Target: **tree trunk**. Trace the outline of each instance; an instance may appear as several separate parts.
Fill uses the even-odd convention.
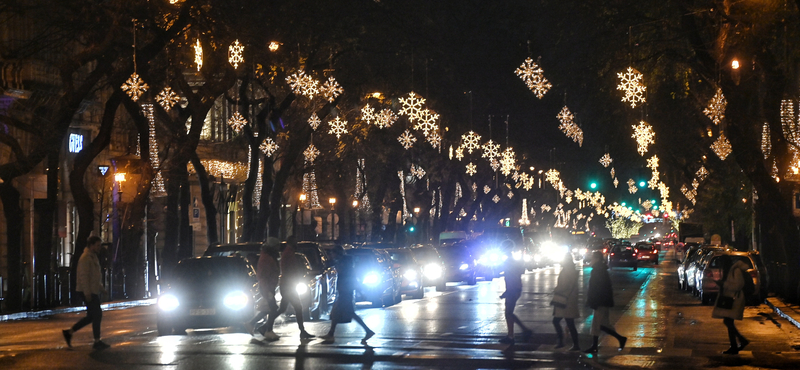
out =
[[[22,244],[23,222],[24,217],[20,202],[20,192],[7,180],[0,184],[0,200],[2,200],[7,232],[7,255],[8,273],[7,282],[8,286],[5,304],[9,309],[16,310],[22,309]]]
[[[218,210],[214,202],[213,195],[211,191],[209,177],[196,152],[192,157],[192,163],[197,175],[199,182],[202,203],[204,207],[206,216],[207,237],[209,244],[213,244],[219,242],[217,215]]]
[[[51,306],[53,302],[53,296],[49,293],[54,292],[53,278],[56,264],[55,259],[56,254],[53,242],[57,233],[55,217],[57,207],[59,174],[59,148],[53,148],[47,158],[47,198],[43,201],[36,202],[39,207],[34,207],[38,217],[38,224],[35,247],[34,269],[33,274],[35,278],[35,293],[33,307],[38,308],[43,308]]]

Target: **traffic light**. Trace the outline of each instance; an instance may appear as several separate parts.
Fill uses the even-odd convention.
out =
[[[590,184],[590,188],[592,189],[596,189],[598,185],[596,182],[591,182]]]
[[[646,186],[646,182],[642,180],[642,181],[639,182],[639,186],[640,188],[644,188]]]
[[[412,225],[408,227],[408,231],[412,233],[415,231],[415,226]]]

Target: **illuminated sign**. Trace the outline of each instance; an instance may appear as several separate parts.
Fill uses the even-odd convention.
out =
[[[70,153],[76,153],[80,152],[83,148],[83,135],[72,133],[74,134],[70,134],[69,139],[69,144],[68,149]]]

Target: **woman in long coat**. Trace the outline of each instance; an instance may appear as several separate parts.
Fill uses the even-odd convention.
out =
[[[584,352],[589,353],[597,353],[600,333],[604,332],[615,337],[619,343],[619,351],[624,348],[627,338],[617,333],[613,328],[610,322],[610,308],[614,306],[612,285],[608,271],[608,267],[605,262],[602,252],[594,252],[592,255],[592,268],[587,295],[587,306],[594,309],[591,329],[591,333],[593,337],[593,346]]]
[[[571,254],[565,254],[562,264],[562,269],[559,275],[556,288],[554,290],[554,296],[566,297],[566,304],[561,304],[554,299],[553,324],[555,328],[558,339],[557,348],[564,348],[563,331],[560,324],[561,318],[565,319],[566,325],[570,333],[573,343],[571,351],[579,351],[580,348],[577,331],[574,320],[580,317],[578,302],[578,280],[579,276],[577,271]]]
[[[355,312],[354,293],[356,283],[356,279],[354,269],[354,262],[352,256],[345,255],[340,258],[337,264],[338,275],[337,284],[338,295],[330,314],[331,326],[327,334],[321,337],[325,343],[333,343],[335,331],[337,324],[345,323],[349,323],[354,319],[365,331],[365,336],[360,343],[366,345],[368,340],[375,334]]]
[[[751,278],[747,272],[748,267],[747,264],[740,260],[734,263],[729,255],[724,255],[720,257],[720,261],[723,273],[723,279],[715,282],[721,287],[712,313],[712,318],[722,318],[724,323],[727,328],[730,344],[730,348],[722,353],[727,354],[736,354],[747,346],[750,342],[735,328],[734,320],[742,320],[744,310],[746,303],[746,298],[742,290],[745,284],[744,279]],[[733,304],[731,308],[725,308],[719,307],[720,299],[733,298]]]

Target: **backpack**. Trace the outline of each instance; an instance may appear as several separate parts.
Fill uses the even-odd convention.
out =
[[[746,297],[752,296],[756,293],[756,288],[752,278],[749,274],[745,272],[744,275],[744,285],[742,289],[742,290]]]

